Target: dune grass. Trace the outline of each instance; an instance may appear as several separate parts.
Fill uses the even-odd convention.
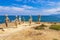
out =
[[[60,25],[50,25],[52,26],[48,28],[50,29],[57,30],[60,30]]]
[[[44,29],[44,27],[48,27],[46,25],[42,24],[41,25],[36,27],[35,29],[40,30],[40,29]]]
[[[59,40],[55,38],[54,38],[53,40]]]

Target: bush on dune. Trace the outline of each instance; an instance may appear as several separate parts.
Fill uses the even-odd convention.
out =
[[[40,30],[40,29],[44,29],[44,27],[48,27],[46,25],[42,24],[41,25],[36,27],[35,29]]]
[[[49,27],[49,29],[60,30],[60,25],[51,25],[51,27]]]
[[[53,40],[59,40],[55,38],[54,38]]]

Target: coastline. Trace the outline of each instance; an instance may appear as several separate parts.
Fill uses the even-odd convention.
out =
[[[60,22],[40,22],[40,24],[46,24],[44,25],[48,24],[52,24],[50,25],[55,24],[59,25],[60,23]],[[9,27],[14,26],[11,28],[15,27],[15,22],[10,22],[8,23]],[[6,27],[5,23],[1,23],[3,24],[0,24],[0,28],[6,28]],[[29,22],[28,21],[24,22],[29,24]],[[38,22],[34,22],[32,23],[36,23]],[[23,24],[23,22],[20,23]],[[18,23],[17,25],[19,25]]]
[[[26,39],[29,40],[29,39],[27,39],[29,37],[29,38],[31,38],[30,36],[32,36],[32,39],[31,40],[34,39],[34,40],[37,40],[38,39],[40,40],[40,39],[42,36],[40,35],[42,32],[44,38],[42,40],[44,40],[44,39],[48,40],[49,39],[50,40],[50,37],[52,39],[52,38],[55,37],[55,34],[54,34],[55,32],[57,32],[57,31],[54,30],[50,30],[49,27],[54,24],[56,25],[60,25],[60,23],[59,22],[42,22],[40,21],[40,16],[38,17],[38,21],[37,22],[32,21],[32,17],[30,16],[30,18],[29,21],[25,21],[25,20],[22,21],[18,19],[18,16],[16,16],[16,19],[13,22],[10,22],[8,16],[6,16],[6,20],[5,20],[5,23],[2,24],[0,24],[0,40],[18,40],[15,37],[17,37],[20,40],[21,38],[22,40],[26,40]],[[36,30],[34,28],[38,27],[39,26],[43,24],[47,26],[44,30]],[[58,37],[59,40],[59,33],[60,33],[60,31],[58,31],[58,33],[56,33],[56,37]],[[54,33],[52,34],[53,35],[53,37],[52,36],[50,36],[51,35],[51,33]],[[19,36],[22,35],[23,37]],[[20,34],[20,31],[22,34]],[[34,37],[37,37],[36,39]],[[16,33],[18,34],[16,35]],[[27,37],[27,35],[29,36]],[[26,32],[25,32],[26,29]],[[35,33],[37,33],[35,34]],[[17,36],[18,35],[18,37]],[[47,38],[47,37],[49,37]],[[23,35],[22,34],[23,34]],[[16,35],[16,36],[15,35]],[[46,35],[46,36],[45,36]],[[24,37],[24,38],[23,37]],[[26,38],[27,37],[27,38]],[[39,38],[38,37],[39,37]],[[46,37],[46,38],[45,38]],[[12,39],[13,38],[13,39]],[[23,38],[23,39],[22,38]]]
[[[13,28],[13,26],[12,27],[8,27],[4,29],[5,31],[2,31],[0,30],[0,40],[48,40],[49,39],[49,40],[52,40],[53,38],[56,38],[59,39],[60,37],[59,36],[60,31],[50,30],[50,29],[45,29],[45,30],[35,30],[33,29],[34,27],[38,26],[44,23],[44,24],[48,24],[47,22],[45,23],[45,22],[42,22],[40,24],[37,24],[35,22],[32,22],[32,24],[31,25],[29,25],[29,22],[25,22],[20,24],[20,25],[18,24],[17,28]],[[49,23],[49,24],[51,24]],[[48,26],[49,27],[49,26]],[[42,33],[42,34],[41,34]]]

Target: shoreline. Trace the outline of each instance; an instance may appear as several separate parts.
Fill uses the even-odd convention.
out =
[[[0,40],[7,40],[8,39],[8,40],[16,40],[19,39],[19,40],[22,39],[23,40],[23,39],[26,40],[26,38],[28,38],[29,37],[29,38],[35,39],[36,38],[37,39],[46,37],[47,40],[50,38],[50,39],[53,39],[55,37],[55,34],[56,34],[57,39],[59,39],[60,37],[58,36],[60,32],[60,31],[58,32],[53,30],[50,30],[46,28],[46,30],[35,30],[33,28],[38,26],[42,24],[44,24],[44,25],[48,25],[49,28],[49,25],[51,25],[52,23],[48,23],[48,22],[40,22],[40,24],[37,24],[37,22],[32,22],[31,25],[29,25],[29,22],[25,22],[23,23],[22,21],[21,24],[18,24],[17,27],[15,26],[14,22],[13,23],[11,22],[11,23],[9,23],[10,24],[9,27],[6,27],[4,28],[5,31],[0,30]],[[39,33],[42,33],[42,35],[39,35]],[[24,37],[22,37],[20,35],[24,36]],[[26,34],[28,37],[26,37]],[[30,37],[32,35],[32,37]],[[57,32],[57,33],[54,32]],[[52,35],[52,38],[51,35]],[[19,35],[17,36],[17,35]],[[43,35],[43,37],[42,36]],[[38,38],[38,37],[40,37]],[[49,37],[47,38],[47,37]],[[12,39],[12,38],[14,38]],[[16,39],[16,38],[18,38]],[[2,24],[1,24],[2,25]],[[10,27],[11,26],[11,27]],[[32,30],[31,30],[32,29]],[[55,34],[54,34],[55,33]],[[38,35],[37,34],[38,34]],[[20,38],[21,37],[21,38]],[[35,38],[34,37],[35,37]],[[37,38],[36,38],[37,37]],[[23,38],[23,39],[22,38]],[[24,38],[25,38],[25,39]],[[28,40],[29,40],[29,39]],[[44,39],[43,40],[44,40]]]
[[[40,24],[55,24],[59,25],[60,23],[60,22],[40,22]],[[3,24],[0,24],[0,28],[6,28],[6,27],[5,23],[1,23]],[[15,26],[15,22],[9,22],[8,25],[11,26]],[[24,22],[19,22],[22,24],[16,24],[19,25],[24,24],[22,23]],[[27,21],[23,23],[28,23],[29,25],[29,22]],[[39,22],[31,22],[37,24]],[[19,23],[18,21],[17,23]]]

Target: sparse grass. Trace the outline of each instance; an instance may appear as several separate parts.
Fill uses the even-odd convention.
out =
[[[51,27],[49,27],[49,29],[60,30],[60,25],[51,25]]]
[[[44,29],[44,27],[48,27],[46,25],[42,24],[41,25],[35,28],[35,29],[40,30],[40,29]]]
[[[55,38],[54,38],[53,40],[59,40]]]
[[[40,30],[40,29],[44,29],[45,28],[38,26],[40,27],[36,27],[35,29]]]

